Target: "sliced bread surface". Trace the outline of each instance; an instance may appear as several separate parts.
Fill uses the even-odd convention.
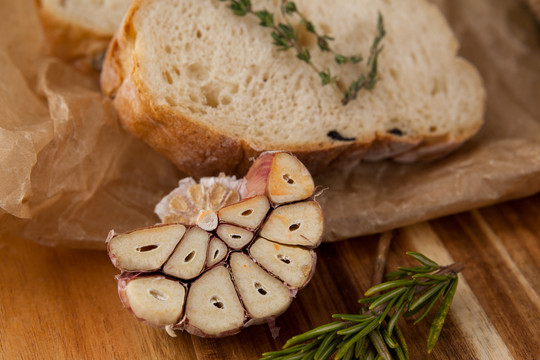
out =
[[[105,50],[114,33],[120,25],[125,14],[132,0],[36,0],[38,11],[44,28],[47,48],[48,52],[66,60],[72,60],[82,57],[93,56]]]
[[[258,19],[252,16],[238,17],[223,2],[215,0],[135,0],[109,48],[101,77],[102,91],[114,99],[114,105],[124,126],[170,159],[181,169],[194,176],[214,175],[221,171],[242,174],[249,165],[249,159],[264,150],[284,150],[294,152],[313,171],[318,172],[333,164],[351,166],[362,160],[393,158],[404,162],[438,157],[452,150],[476,133],[482,123],[485,95],[480,77],[474,67],[456,55],[458,44],[439,10],[424,0],[357,1],[337,0],[330,4],[324,0],[296,1],[298,7],[318,30],[335,38],[330,45],[339,52],[348,55],[360,53],[366,57],[376,32],[377,14],[383,15],[386,32],[379,61],[379,81],[372,91],[361,90],[357,98],[344,107],[340,98],[330,86],[322,87],[319,76],[308,66],[297,59],[294,51],[280,51],[273,45],[269,30],[258,25]],[[313,61],[321,68],[329,68],[348,84],[368,69],[366,63],[337,66],[330,54],[319,52],[314,38],[304,33],[296,20],[302,43],[311,49]],[[253,0],[253,9],[267,9],[280,18],[278,1]],[[333,131],[351,140],[339,140],[328,134]]]

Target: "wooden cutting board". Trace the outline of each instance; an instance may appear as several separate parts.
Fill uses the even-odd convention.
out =
[[[299,293],[289,310],[276,321],[281,330],[279,338],[273,339],[267,326],[254,326],[235,336],[222,339],[203,339],[179,332],[176,338],[138,322],[122,308],[116,292],[115,270],[104,252],[49,248],[12,236],[0,237],[0,287],[0,359],[154,359],[256,359],[263,352],[278,349],[289,337],[330,321],[331,313],[358,312],[357,300],[369,286],[377,236],[370,236],[321,246],[318,250],[319,259],[316,273],[309,285]],[[456,295],[438,344],[429,357],[425,351],[429,320],[413,325],[411,320],[400,323],[410,348],[411,359],[540,359],[540,194],[532,197],[419,224],[399,230],[391,245],[388,268],[412,263],[404,253],[409,250],[420,251],[442,263],[461,261],[466,264]]]

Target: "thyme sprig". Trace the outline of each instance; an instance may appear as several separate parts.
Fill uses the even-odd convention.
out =
[[[289,20],[290,17],[296,16],[300,17],[300,23],[307,31],[316,37],[316,42],[320,51],[331,53],[337,65],[348,63],[358,64],[364,59],[360,54],[347,56],[335,51],[329,43],[335,39],[328,35],[320,33],[313,24],[298,8],[294,1],[282,0],[280,10],[284,22],[276,22],[273,13],[265,9],[261,10],[254,10],[250,0],[219,0],[229,2],[228,6],[235,15],[242,17],[248,14],[256,16],[259,20],[260,26],[272,29],[271,36],[274,44],[280,51],[295,50],[297,58],[311,67],[320,77],[322,86],[331,85],[341,98],[342,105],[346,105],[357,97],[358,92],[362,89],[372,90],[379,79],[377,73],[378,57],[383,48],[380,44],[385,34],[382,14],[378,13],[377,33],[372,43],[367,63],[369,71],[361,74],[347,86],[343,86],[336,75],[332,74],[329,67],[323,69],[313,62],[310,50],[299,42],[299,30],[293,26]]]
[[[457,273],[463,269],[463,264],[457,263],[447,266],[442,266],[418,252],[407,252],[407,254],[419,262],[421,266],[401,267],[385,276],[390,280],[376,285],[367,290],[364,298],[358,301],[362,306],[359,314],[333,314],[335,321],[293,337],[287,341],[282,350],[264,353],[262,360],[279,359],[312,359],[319,360],[326,359],[335,353],[335,359],[409,359],[408,349],[403,335],[396,325],[399,318],[412,316],[421,313],[415,321],[415,325],[424,318],[442,296],[442,301],[432,323],[427,342],[427,352],[431,352],[437,341],[456,290],[458,282]]]

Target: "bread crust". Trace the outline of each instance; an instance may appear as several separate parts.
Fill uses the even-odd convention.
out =
[[[111,38],[111,34],[100,34],[74,23],[70,23],[58,18],[53,14],[47,11],[45,7],[41,6],[41,2],[36,0],[37,7],[44,31],[45,39],[45,49],[47,53],[61,58],[65,60],[72,61],[82,57],[91,57],[105,50]]]
[[[421,137],[399,136],[387,133],[375,133],[372,138],[352,141],[333,141],[323,145],[317,144],[275,149],[271,148],[259,149],[243,139],[236,139],[222,134],[166,106],[154,104],[139,76],[136,54],[129,51],[130,43],[135,35],[131,25],[132,18],[143,2],[135,0],[127,14],[121,27],[111,43],[104,62],[101,83],[103,92],[114,99],[113,103],[122,126],[127,129],[171,160],[178,168],[194,177],[214,176],[221,172],[243,176],[256,156],[267,150],[282,150],[294,153],[307,167],[313,175],[330,168],[334,169],[355,166],[362,160],[375,161],[391,159],[401,162],[427,161],[446,155],[476,133],[482,124],[482,117],[478,118],[468,129],[461,133],[433,136],[428,135]],[[474,78],[482,100],[485,96],[479,74],[474,67],[461,59],[455,58],[463,63],[459,65]],[[479,113],[483,114],[484,100],[477,103],[481,108]]]

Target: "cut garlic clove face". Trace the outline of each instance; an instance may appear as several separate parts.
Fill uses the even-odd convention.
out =
[[[141,319],[154,326],[165,326],[171,324],[175,324],[182,318],[186,290],[184,286],[176,281],[165,278],[161,276],[152,276],[128,280],[125,286],[124,293],[120,296],[127,302],[126,306],[132,311],[137,318]]]
[[[258,158],[243,180],[222,175],[212,178],[202,178],[199,183],[189,178],[181,180],[178,186],[161,201],[154,209],[163,222],[175,220],[187,221],[183,224],[158,225],[121,235],[111,232],[108,240],[110,261],[123,272],[119,278],[119,293],[123,303],[138,318],[150,324],[163,328],[173,337],[175,330],[184,330],[197,336],[216,337],[231,335],[250,325],[264,322],[281,314],[288,308],[297,289],[307,285],[314,270],[316,258],[313,248],[320,243],[323,227],[322,211],[316,202],[308,199],[313,195],[313,182],[301,163],[293,155],[267,151]],[[153,271],[152,276],[137,273]]]
[[[188,332],[196,334],[203,334],[209,336],[217,336],[237,332],[242,328],[245,318],[245,314],[228,271],[224,266],[218,266],[205,273],[191,285],[187,298],[186,305],[186,323],[185,327]]]
[[[211,267],[216,264],[225,259],[228,254],[228,248],[226,244],[215,236],[211,238],[208,250],[207,261],[206,267]]]
[[[163,272],[169,275],[185,280],[193,279],[201,273],[204,268],[209,242],[210,234],[203,230],[197,227],[193,227],[187,231],[187,232],[182,240],[170,258],[163,267]]]
[[[263,195],[260,195],[223,208],[218,211],[218,215],[220,222],[232,224],[247,228],[252,230],[258,228],[266,216],[270,207],[270,204],[267,197]]]
[[[234,280],[238,289],[239,294],[251,318],[255,320],[278,316],[286,310],[292,301],[292,295],[289,289],[279,280],[275,278],[252,261],[247,255],[240,253],[231,253],[230,264]]]
[[[259,235],[265,238],[279,243],[291,245],[298,245],[310,247],[315,247],[319,245],[321,241],[323,232],[323,220],[322,211],[319,204],[314,201],[306,201],[292,204],[279,206],[271,212],[261,230]]]
[[[109,255],[115,266],[124,271],[152,271],[160,268],[169,257],[182,238],[186,230],[185,225],[176,224],[145,228],[128,233],[119,235],[111,234],[108,240],[108,247]]]
[[[304,200],[312,196],[314,192],[314,182],[307,168],[295,157],[287,153],[275,153],[268,178],[267,189],[267,193],[270,200],[273,204],[281,204]]]
[[[230,248],[235,249],[240,249],[246,246],[253,238],[253,232],[240,227],[228,224],[222,224],[218,227],[216,232],[219,238],[225,242]]]
[[[291,286],[299,288],[305,286],[310,279],[315,268],[316,258],[315,252],[301,247],[291,246],[275,243],[260,237],[255,240],[250,248],[249,253],[254,260],[264,268]]]

